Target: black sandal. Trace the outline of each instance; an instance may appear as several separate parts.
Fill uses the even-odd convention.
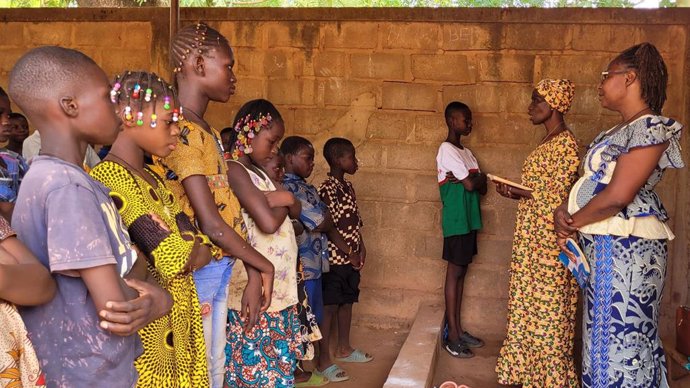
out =
[[[445,341],[443,347],[451,356],[458,358],[470,358],[474,357],[474,354],[469,348],[463,341],[460,340],[456,342],[450,341]]]

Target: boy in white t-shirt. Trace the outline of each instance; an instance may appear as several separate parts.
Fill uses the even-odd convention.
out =
[[[472,152],[461,144],[461,136],[468,136],[472,130],[472,113],[468,106],[460,102],[452,102],[446,107],[445,117],[448,128],[448,136],[440,146],[437,156],[438,181],[443,208],[442,213],[442,226],[444,239],[443,252],[443,259],[448,262],[445,284],[445,291],[447,338],[444,334],[444,347],[453,357],[468,358],[475,356],[469,348],[483,347],[484,341],[462,330],[460,315],[464,281],[468,266],[477,252],[477,232],[482,226],[479,202],[480,195],[487,194],[486,175],[480,171],[477,161]]]

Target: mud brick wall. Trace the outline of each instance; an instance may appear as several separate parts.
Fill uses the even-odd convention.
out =
[[[568,77],[576,82],[576,100],[566,119],[584,148],[598,132],[615,124],[619,117],[599,107],[596,90],[599,74],[619,51],[638,42],[651,41],[664,53],[671,76],[665,113],[686,123],[690,122],[690,10],[503,10],[475,9],[375,10],[183,9],[183,24],[205,19],[231,40],[237,58],[238,94],[227,104],[212,104],[208,118],[218,129],[229,125],[238,107],[249,99],[265,97],[277,104],[286,120],[288,133],[307,136],[320,150],[327,137],[344,136],[356,143],[361,170],[352,178],[359,197],[369,256],[363,275],[361,302],[355,309],[355,319],[361,323],[390,327],[410,324],[421,300],[442,300],[445,265],[441,259],[440,204],[435,175],[435,154],[447,131],[441,114],[448,101],[463,100],[474,110],[475,128],[468,142],[484,170],[518,180],[522,161],[544,135],[543,128],[530,125],[526,113],[532,86],[543,77]],[[28,48],[45,44],[58,44],[84,50],[111,74],[124,69],[151,69],[167,76],[168,17],[166,9],[76,10],[0,10],[0,84],[6,86],[7,74],[17,57]],[[510,253],[516,205],[491,191],[482,202],[485,227],[480,236],[479,254],[467,277],[464,308],[465,326],[482,335],[500,337],[505,329]],[[674,305],[687,302],[690,204],[688,193],[688,169],[668,173],[660,189],[678,237],[672,245],[666,294],[662,311],[665,333],[671,329]],[[317,184],[325,177],[325,161],[320,156],[313,180]],[[683,140],[688,161],[688,138],[687,134]]]

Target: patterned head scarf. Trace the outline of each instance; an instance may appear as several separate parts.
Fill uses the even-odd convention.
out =
[[[563,114],[567,113],[571,106],[574,96],[574,83],[567,79],[544,79],[538,83],[535,89],[539,95],[543,97],[549,106]]]

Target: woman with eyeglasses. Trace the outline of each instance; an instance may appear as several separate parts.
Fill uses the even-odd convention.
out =
[[[666,98],[668,72],[662,57],[652,44],[644,43],[625,50],[612,61],[602,75],[598,90],[602,107],[621,114],[621,123],[599,134],[591,144],[583,162],[584,175],[578,180],[571,191],[569,200],[553,212],[559,246],[566,252],[565,238],[577,236],[592,269],[584,291],[582,384],[584,388],[634,387],[647,388],[668,387],[664,354],[658,332],[660,301],[663,291],[668,252],[667,243],[674,236],[667,224],[668,215],[654,189],[666,169],[683,167],[679,140],[683,125],[660,114]]]

